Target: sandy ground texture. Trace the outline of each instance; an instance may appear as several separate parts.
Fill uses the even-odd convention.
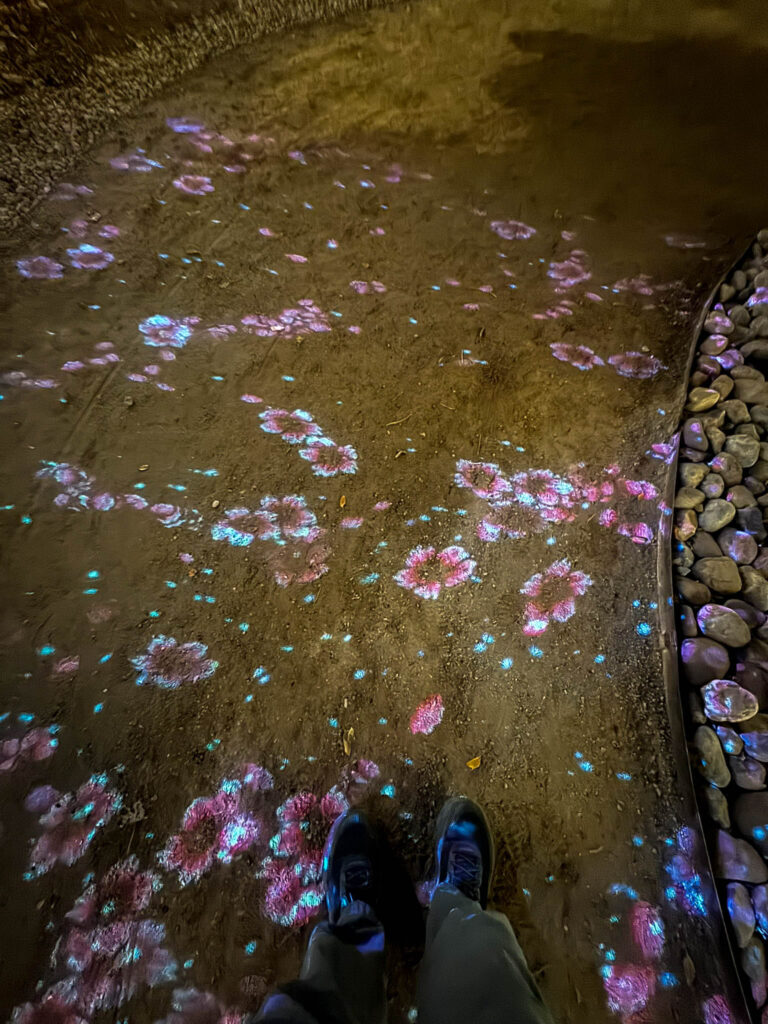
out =
[[[432,818],[445,794],[462,790],[485,804],[497,831],[501,857],[493,901],[509,915],[557,1020],[747,1021],[735,975],[722,955],[722,928],[692,801],[666,710],[656,564],[670,542],[666,493],[694,319],[724,269],[768,212],[743,169],[765,163],[767,134],[756,127],[734,139],[733,120],[764,64],[727,35],[689,40],[521,30],[500,1],[468,14],[461,3],[447,1],[361,16],[233,53],[176,84],[120,127],[37,210],[28,235],[4,261],[3,504],[2,906],[1,1009],[22,1019],[179,1021],[243,1013],[297,970],[308,927],[321,911],[318,856],[333,815],[352,802],[384,820],[416,884],[427,876]],[[391,1020],[407,1020],[419,950],[419,916],[411,914],[391,958]]]

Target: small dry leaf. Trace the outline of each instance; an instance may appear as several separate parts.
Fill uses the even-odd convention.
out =
[[[147,471],[149,467],[148,464],[144,464],[140,466],[139,467],[139,472],[143,472]]]
[[[352,741],[354,738],[354,728],[351,726],[343,740],[343,745],[345,756],[350,756],[352,747]]]
[[[346,505],[346,496],[342,495],[339,502],[339,506],[343,509]]]
[[[475,770],[480,767],[482,757],[478,756],[471,759],[466,763],[468,768]]]

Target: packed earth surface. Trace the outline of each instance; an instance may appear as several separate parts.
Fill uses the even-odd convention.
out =
[[[749,1002],[732,959],[694,800],[678,709],[672,595],[664,583],[675,525],[673,476],[695,327],[721,277],[768,219],[757,171],[768,159],[768,111],[750,104],[766,53],[743,48],[727,19],[681,37],[520,22],[502,0],[473,8],[446,0],[359,16],[231,52],[177,83],[127,120],[50,193],[4,260],[0,418],[4,435],[0,799],[3,930],[0,963],[1,1011],[21,1023],[237,1021],[298,968],[309,927],[322,916],[321,850],[333,817],[354,803],[382,822],[424,903],[434,816],[447,793],[465,792],[486,806],[499,844],[493,904],[508,914],[556,1020],[747,1023]],[[390,962],[390,1020],[410,1020],[422,917],[405,904]]]

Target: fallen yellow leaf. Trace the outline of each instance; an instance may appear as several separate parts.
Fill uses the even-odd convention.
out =
[[[346,504],[346,497],[342,495],[340,499],[339,504],[340,508],[344,508]]]
[[[482,757],[478,756],[471,759],[466,763],[468,768],[475,770],[480,767]]]

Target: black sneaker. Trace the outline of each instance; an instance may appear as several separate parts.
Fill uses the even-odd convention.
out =
[[[378,905],[380,901],[380,857],[379,842],[366,817],[361,811],[350,810],[341,815],[333,825],[325,847],[323,867],[329,921],[333,925],[338,923],[341,912],[353,902],[365,903],[378,915]]]
[[[436,875],[435,886],[446,883],[456,888],[466,896],[486,908],[494,863],[494,841],[488,821],[482,809],[468,798],[456,797],[447,800],[438,816],[436,824]]]

